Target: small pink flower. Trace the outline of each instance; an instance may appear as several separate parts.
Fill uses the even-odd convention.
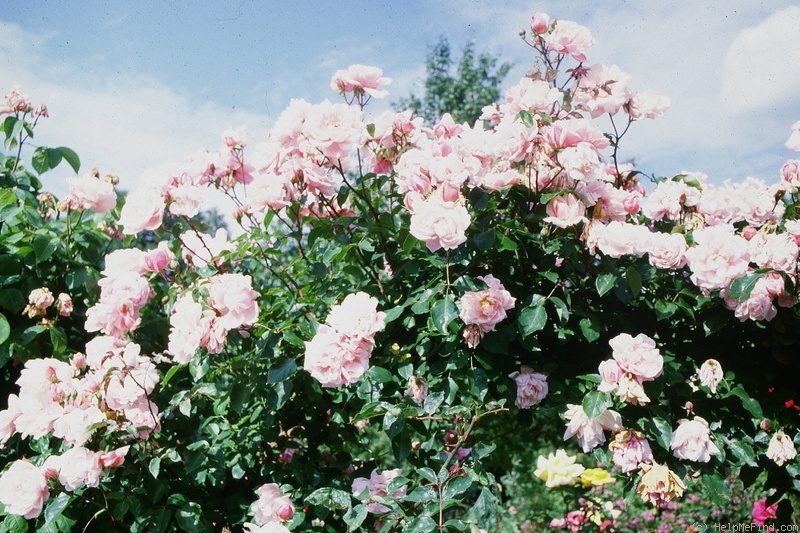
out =
[[[775,519],[777,516],[777,504],[766,505],[766,498],[762,498],[754,503],[752,511],[753,523],[758,526],[763,527],[768,520]]]
[[[648,90],[635,93],[627,103],[627,110],[632,119],[643,119],[641,118],[653,119],[662,116],[670,106],[670,99],[652,90]]]
[[[250,507],[251,512],[254,516],[255,522],[260,526],[271,523],[278,523],[287,520],[293,516],[295,511],[294,506],[291,501],[287,496],[283,495],[278,485],[274,483],[267,483],[255,490],[259,500],[252,503]]]
[[[391,79],[383,76],[383,71],[378,67],[355,64],[350,66],[345,70],[340,70],[335,73],[331,81],[331,88],[343,94],[348,93],[356,93],[361,92],[376,98],[382,98],[388,95],[388,91],[384,90],[385,86],[391,83]]]
[[[103,468],[113,468],[121,466],[124,462],[127,454],[131,446],[125,446],[111,451],[100,454],[99,461]]]
[[[259,295],[252,288],[252,280],[250,276],[234,273],[226,273],[212,277],[209,284],[209,302],[218,315],[218,322],[221,327],[229,330],[252,324],[257,320],[259,310],[256,301]]]
[[[100,213],[106,213],[112,210],[116,206],[117,196],[112,183],[100,179],[96,173],[90,173],[79,179],[67,179],[70,186],[70,196],[75,202],[75,207],[81,210],[88,209]]]
[[[406,488],[402,487],[390,494],[387,491],[388,482],[402,474],[402,469],[397,469],[380,471],[376,469],[372,471],[370,478],[358,477],[352,483],[351,490],[353,495],[357,497],[366,489],[368,490],[368,496],[365,502],[369,502],[373,496],[377,496],[388,499],[397,498],[403,498],[406,493]],[[384,514],[389,512],[391,508],[379,503],[374,502],[372,503],[367,503],[367,509],[370,513],[377,514]]]
[[[567,404],[567,410],[564,416],[568,422],[566,431],[563,437],[565,441],[575,435],[582,449],[586,453],[597,446],[606,441],[604,430],[615,431],[622,427],[621,418],[618,412],[611,410],[605,410],[598,416],[592,419],[588,418],[581,405],[571,404]]]
[[[71,315],[73,311],[73,303],[71,298],[68,294],[64,293],[59,293],[57,300],[57,307],[59,311],[59,315],[66,317]]]
[[[459,302],[460,318],[468,325],[476,325],[484,333],[494,330],[497,324],[507,317],[506,311],[513,309],[516,300],[492,274],[477,278],[487,283],[488,288],[480,291],[473,291],[465,293]]]
[[[520,371],[515,371],[508,376],[515,381],[517,388],[517,394],[515,402],[516,406],[522,409],[527,409],[540,403],[547,395],[549,391],[546,375],[534,372],[530,367],[522,366]]]
[[[125,202],[120,213],[119,222],[123,227],[123,233],[127,235],[131,235],[148,230],[154,230],[161,226],[163,216],[165,207],[165,200],[157,191],[144,188],[140,188],[127,196]]]
[[[531,23],[531,29],[534,33],[539,34],[545,33],[548,29],[550,21],[550,16],[544,13],[538,12],[532,16]]]
[[[613,439],[609,445],[609,448],[612,452],[612,461],[617,466],[625,473],[631,472],[638,469],[640,463],[651,463],[653,459],[652,451],[650,446],[643,434],[637,431],[624,429],[616,432]]]

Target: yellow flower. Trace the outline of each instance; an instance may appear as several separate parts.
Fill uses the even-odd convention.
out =
[[[614,483],[615,479],[609,472],[601,468],[592,468],[584,471],[580,476],[580,480],[583,487],[585,488],[593,486],[601,486],[607,484]]]
[[[665,465],[661,465],[654,463],[651,465],[645,464],[641,466],[642,476],[637,491],[645,502],[652,502],[655,507],[659,506],[660,502],[665,501],[670,501],[681,496],[684,492],[685,486],[681,479]]]
[[[576,483],[585,469],[582,465],[576,463],[576,456],[570,456],[563,450],[558,450],[554,453],[550,453],[547,457],[541,456],[537,459],[537,469],[533,472],[536,476],[545,481],[546,486],[549,488],[565,485],[570,485]]]

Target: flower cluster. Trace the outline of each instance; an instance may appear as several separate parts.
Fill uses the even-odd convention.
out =
[[[616,390],[617,395],[621,400],[635,404],[646,404],[650,401],[645,392],[643,386],[644,382],[653,380],[662,374],[663,360],[654,340],[643,334],[633,337],[629,334],[623,333],[608,341],[613,350],[612,359],[603,362],[598,366],[602,381],[598,388],[600,392],[610,393]]]

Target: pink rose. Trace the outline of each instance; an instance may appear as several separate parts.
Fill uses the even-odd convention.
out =
[[[293,516],[295,511],[294,506],[290,499],[282,493],[279,486],[274,483],[268,483],[261,486],[255,491],[259,499],[251,504],[250,509],[257,524],[261,526],[271,523],[278,523],[281,521],[287,520]]]
[[[335,73],[331,81],[331,87],[342,94],[349,93],[364,93],[376,98],[382,98],[388,95],[388,91],[384,90],[385,86],[391,83],[391,79],[383,76],[383,71],[378,67],[355,64],[350,66],[345,70],[340,70]]]
[[[352,483],[351,489],[354,496],[358,497],[365,489],[369,490],[367,499],[362,501],[369,502],[370,498],[377,496],[390,499],[395,498],[403,498],[406,493],[406,488],[402,487],[390,494],[386,491],[389,481],[403,474],[400,468],[381,472],[376,469],[372,471],[369,479],[361,477],[355,479]],[[379,503],[374,502],[372,503],[367,503],[367,509],[370,513],[377,514],[384,514],[389,512],[391,508]]]
[[[73,491],[84,486],[89,487],[98,487],[103,470],[99,459],[100,453],[91,451],[81,446],[74,446],[59,456],[50,456],[44,463],[45,469],[52,469],[58,472],[58,479],[67,491]]]
[[[466,231],[471,222],[470,215],[461,202],[450,202],[442,200],[435,195],[430,198],[415,203],[410,226],[410,233],[416,238],[425,242],[428,249],[432,252],[442,249],[451,250],[456,248],[467,240]]]
[[[754,503],[752,512],[753,522],[756,525],[761,527],[765,526],[766,522],[777,517],[777,504],[766,505],[766,498],[762,498]]]
[[[561,228],[564,228],[578,224],[587,220],[585,216],[586,207],[582,201],[576,196],[572,194],[565,194],[554,197],[550,200],[546,207],[546,212],[548,216],[542,220],[549,223]]]
[[[335,387],[352,384],[359,381],[368,368],[370,353],[373,346],[371,342],[361,342],[337,331],[328,325],[321,325],[312,340],[306,343],[305,351],[304,368],[324,387]]]
[[[548,29],[550,21],[550,16],[544,13],[537,12],[532,16],[531,23],[531,30],[535,33],[540,34],[545,33]]]
[[[332,307],[325,322],[339,332],[348,336],[358,338],[371,338],[385,327],[385,313],[377,311],[378,301],[377,299],[363,292],[359,292],[347,295],[342,302]]]
[[[682,233],[668,233],[654,232],[651,236],[651,245],[648,251],[648,259],[651,265],[657,268],[675,270],[682,268],[686,263],[685,253],[688,249],[685,238]]]
[[[252,325],[258,318],[259,309],[256,301],[259,295],[252,288],[252,280],[250,276],[233,273],[226,273],[212,277],[209,284],[209,302],[218,314],[218,322],[220,326],[230,330],[246,325]]]
[[[520,371],[515,371],[508,376],[515,381],[517,388],[517,396],[514,404],[521,409],[527,409],[540,403],[546,396],[548,392],[547,376],[543,374],[534,372],[530,367],[522,366]]]
[[[577,61],[584,62],[586,59],[585,53],[595,42],[589,29],[569,20],[556,20],[553,28],[549,35],[545,36],[545,41],[550,48],[557,53],[562,54],[569,54]]]
[[[568,423],[563,438],[565,441],[573,436],[577,437],[578,442],[585,453],[606,441],[605,437],[604,430],[615,431],[622,427],[621,417],[618,412],[606,409],[598,416],[592,419],[588,418],[581,405],[571,404],[567,404],[567,410],[564,415]]]
[[[718,455],[721,450],[710,440],[710,429],[707,421],[700,417],[696,417],[692,420],[683,419],[678,421],[679,425],[677,429],[673,432],[670,447],[675,457],[686,460],[705,463],[709,462],[712,455]]]
[[[498,279],[490,274],[478,278],[485,282],[489,288],[479,291],[466,292],[459,301],[460,317],[466,325],[477,325],[483,334],[493,330],[498,323],[507,317],[506,312],[514,307],[515,300]]]
[[[651,463],[653,460],[652,450],[648,442],[641,432],[624,429],[615,434],[609,448],[612,452],[612,461],[617,466],[625,473],[631,472],[638,469],[640,463]]]
[[[123,234],[131,235],[148,230],[154,230],[161,226],[165,205],[164,198],[155,190],[151,190],[144,188],[140,188],[127,196],[125,202],[120,213],[119,222],[123,227]]]
[[[68,182],[70,186],[70,196],[75,200],[77,209],[88,209],[100,213],[106,213],[112,210],[116,205],[117,197],[113,185],[109,182],[98,178],[96,174],[90,173],[79,179],[69,179]]]
[[[627,110],[632,119],[643,119],[641,118],[653,119],[662,116],[671,104],[670,99],[652,90],[648,90],[635,93],[627,103]]]
[[[610,340],[609,344],[613,351],[613,356],[622,371],[630,373],[641,381],[650,381],[661,375],[663,367],[663,359],[656,345],[654,340],[643,334],[633,337],[628,334],[623,333]]]
[[[0,477],[0,501],[5,505],[5,513],[22,516],[27,519],[37,518],[42,511],[44,503],[49,497],[49,486],[44,470],[27,461],[17,459]]]
[[[124,462],[126,456],[130,448],[130,445],[122,447],[100,454],[99,461],[103,468],[113,468],[121,466]]]

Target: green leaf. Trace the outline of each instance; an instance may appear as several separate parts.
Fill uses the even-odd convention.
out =
[[[446,483],[443,493],[443,498],[445,501],[454,499],[467,491],[472,486],[472,482],[467,476],[461,476],[452,479]]]
[[[589,342],[593,342],[600,337],[600,329],[591,319],[587,318],[583,318],[580,322],[580,327],[582,332],[584,336]]]
[[[323,487],[311,493],[305,500],[308,504],[323,506],[335,509],[348,509],[351,505],[351,494],[342,490],[330,487]]]
[[[430,487],[424,486],[419,486],[415,488],[408,494],[404,497],[404,501],[419,503],[433,502],[437,500],[436,492]],[[434,477],[434,483],[435,481],[435,475]]]
[[[28,522],[22,516],[9,514],[4,518],[2,525],[4,529],[10,533],[27,533],[28,529]]]
[[[73,169],[76,174],[79,172],[80,166],[80,160],[76,152],[64,146],[54,149],[58,151],[63,158]]]
[[[437,483],[436,473],[429,467],[424,467],[417,470],[416,473],[431,483]]]
[[[755,450],[749,444],[740,440],[733,440],[725,439],[725,443],[727,447],[742,463],[755,467],[757,467]]]
[[[47,505],[44,512],[44,518],[45,520],[44,527],[49,527],[59,518],[72,499],[72,494],[63,491],[50,501]]]
[[[738,278],[731,283],[728,295],[731,298],[741,302],[748,299],[757,282],[763,275],[763,273],[754,273]]]
[[[426,533],[434,531],[437,527],[436,523],[430,516],[422,516],[413,519],[404,526],[403,531],[405,533]]]
[[[518,320],[519,331],[523,338],[527,337],[533,333],[541,330],[545,327],[547,319],[546,311],[543,304],[532,307],[527,307],[522,310],[519,315]]]
[[[161,458],[159,457],[153,457],[149,463],[148,469],[152,476],[157,479],[160,472],[160,468]]]
[[[50,236],[42,235],[37,235],[32,242],[32,246],[38,262],[43,262],[50,258],[57,247],[57,241]]]
[[[458,315],[458,311],[457,307],[450,297],[436,301],[431,307],[431,316],[434,325],[439,333],[446,335],[448,332],[448,327]]]
[[[592,391],[587,393],[582,402],[582,408],[589,419],[593,419],[599,416],[607,409],[613,405],[609,394],[604,393],[597,391]]]
[[[625,271],[625,276],[631,291],[634,296],[640,294],[642,286],[642,282],[641,277],[638,271],[634,267],[630,267]]]
[[[50,337],[53,348],[54,353],[61,354],[65,352],[67,347],[67,337],[63,329],[53,325],[50,329]]]
[[[268,372],[267,381],[269,383],[277,383],[285,380],[295,373],[297,369],[296,362],[292,358],[287,358],[282,360],[278,360],[277,364],[272,367]]]
[[[478,250],[483,251],[487,251],[491,250],[494,244],[495,240],[495,230],[491,228],[483,232],[475,235],[474,240],[475,245]]]
[[[0,312],[0,344],[2,344],[9,338],[11,329],[9,324],[5,316]]]
[[[597,291],[600,296],[604,295],[613,289],[618,279],[616,275],[611,273],[606,273],[598,276],[595,281],[595,286]]]
[[[756,419],[762,419],[764,418],[762,409],[758,401],[750,396],[741,385],[737,385],[727,394],[725,396],[735,395],[741,399],[743,407]]]
[[[730,505],[731,490],[725,479],[720,474],[716,472],[712,474],[707,474],[702,476],[701,483],[705,490],[703,491],[717,508],[723,509]]]
[[[659,445],[666,450],[670,450],[670,445],[672,437],[672,429],[671,424],[662,418],[658,417],[640,420],[640,425],[654,436]]]
[[[62,161],[62,155],[59,150],[40,146],[35,149],[32,158],[32,164],[37,173],[41,174],[56,167]]]
[[[367,507],[363,504],[359,504],[347,510],[343,518],[348,527],[348,531],[354,531],[358,530],[366,518],[367,516]]]

